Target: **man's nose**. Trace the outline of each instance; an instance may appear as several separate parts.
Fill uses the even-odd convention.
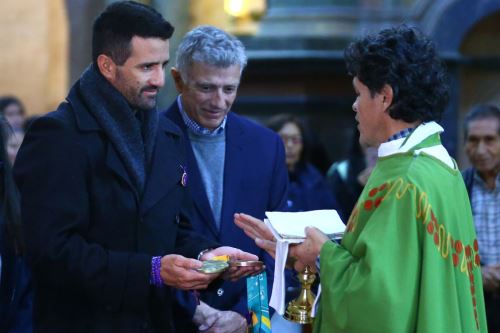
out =
[[[224,109],[226,105],[226,98],[224,92],[223,93],[222,89],[216,89],[212,95],[212,99],[211,100],[212,106],[220,109]]]
[[[480,140],[477,147],[477,152],[481,154],[483,154],[487,152],[487,147],[486,143],[482,140]]]
[[[355,112],[357,112],[357,101],[355,101],[352,105],[352,110]]]
[[[163,70],[163,68],[159,67],[153,73],[149,81],[149,84],[155,86],[159,88],[163,87],[165,82],[165,74]]]

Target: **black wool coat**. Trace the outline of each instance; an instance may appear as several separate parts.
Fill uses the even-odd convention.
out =
[[[195,258],[201,250],[218,245],[193,234],[188,221],[187,189],[181,182],[185,164],[185,148],[181,131],[163,116],[159,121],[155,148],[143,195],[139,195],[116,150],[82,101],[77,83],[72,89],[66,101],[55,111],[35,121],[26,136],[17,158],[14,175],[21,194],[21,206],[29,260],[33,271],[34,293],[34,332],[172,332],[171,304],[172,290],[166,286],[159,288],[150,286],[151,257],[175,253]]]

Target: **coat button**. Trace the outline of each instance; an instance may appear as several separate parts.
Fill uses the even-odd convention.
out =
[[[223,288],[219,288],[217,291],[217,295],[220,296],[222,296],[224,293],[224,289]]]

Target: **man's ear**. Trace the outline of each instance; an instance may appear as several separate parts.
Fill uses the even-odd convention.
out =
[[[382,96],[382,102],[384,106],[385,110],[386,110],[392,105],[393,99],[393,90],[391,86],[387,84],[385,84],[381,90],[379,94],[380,95]]]
[[[185,84],[183,80],[180,72],[174,67],[172,67],[171,70],[171,75],[173,79],[178,93],[182,93],[185,87]]]
[[[104,54],[100,54],[97,59],[97,65],[102,75],[109,81],[113,82],[115,78],[116,72],[116,65],[112,59],[112,58]]]

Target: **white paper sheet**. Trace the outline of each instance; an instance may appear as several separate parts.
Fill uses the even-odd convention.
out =
[[[315,211],[297,212],[266,212],[266,215],[272,228],[283,238],[305,238],[305,228],[309,226],[316,227],[324,233],[328,235],[341,234],[345,231],[345,227],[336,210],[313,210]]]

